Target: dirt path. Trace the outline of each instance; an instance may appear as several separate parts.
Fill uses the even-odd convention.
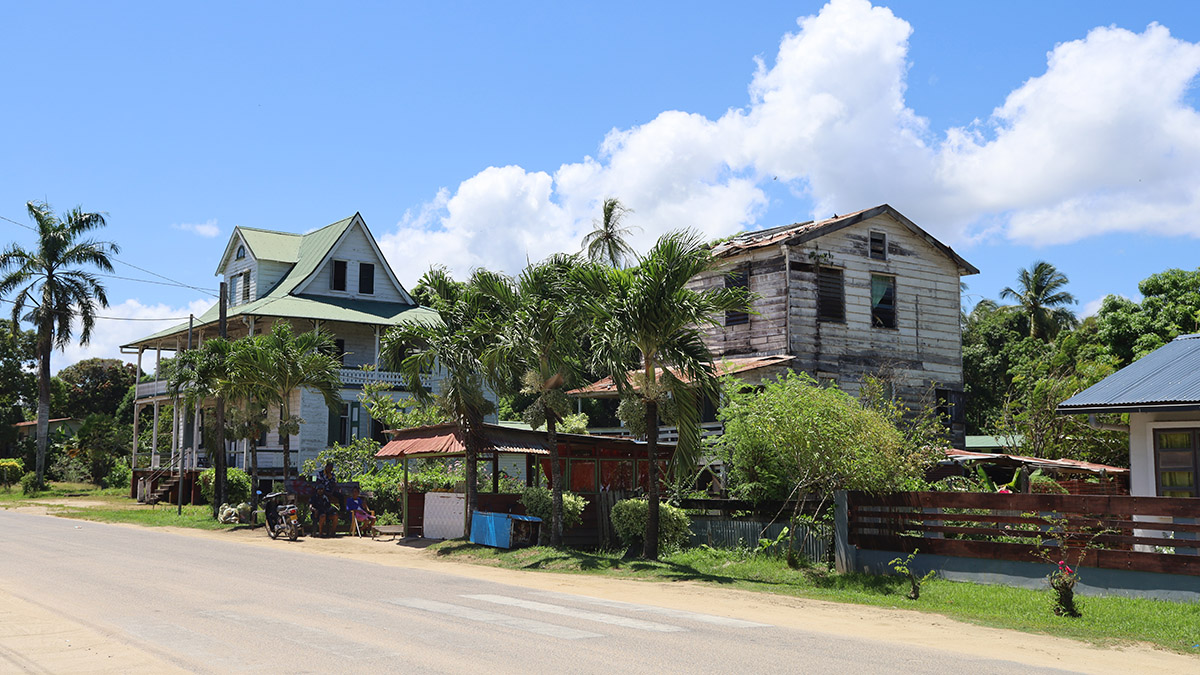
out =
[[[271,541],[262,530],[205,531],[182,528],[162,528],[174,534],[266,547],[298,547],[306,553],[326,555],[391,566],[423,569],[540,590],[548,590],[721,615],[822,633],[949,650],[974,657],[1017,661],[1028,665],[1094,673],[1126,673],[1131,672],[1200,673],[1200,658],[1139,645],[1116,648],[1099,648],[1071,640],[972,625],[932,614],[837,603],[718,588],[698,582],[659,583],[544,572],[533,573],[438,560],[423,549],[428,542],[404,542],[341,536],[334,539],[303,539],[297,542]],[[106,671],[105,661],[116,649],[128,657],[128,646],[27,603],[11,603],[0,590],[0,662],[6,653],[19,665],[21,656],[45,654],[53,640],[73,640],[75,645],[87,643],[88,651],[73,650],[75,661],[59,663],[37,658],[37,665],[54,672]],[[26,617],[40,628],[24,635],[11,633],[12,626],[25,625]],[[147,670],[154,670],[152,657],[146,656]]]

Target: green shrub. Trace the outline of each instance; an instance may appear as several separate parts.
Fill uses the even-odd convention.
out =
[[[125,461],[122,459],[114,461],[112,467],[107,474],[101,479],[100,483],[101,487],[108,488],[130,488],[132,481],[132,470]]]
[[[551,490],[544,487],[527,487],[522,493],[521,501],[524,506],[528,515],[541,518],[547,524],[551,523],[553,503]],[[567,491],[563,491],[563,530],[578,526],[582,521],[582,513],[588,502],[583,497]]]
[[[400,466],[382,468],[377,473],[358,476],[357,480],[363,493],[370,492],[372,496],[368,500],[369,507],[377,513],[385,511],[401,512],[402,508],[403,493],[402,488],[403,472]]]
[[[227,468],[226,491],[226,497],[225,502],[234,505],[249,501],[251,490],[251,477],[239,468]],[[205,502],[211,503],[214,496],[215,469],[209,468],[201,473],[199,477],[201,496]]]
[[[6,490],[10,489],[12,485],[18,483],[24,473],[23,461],[18,458],[4,458],[0,460],[0,483]]]
[[[611,520],[618,535],[626,546],[632,546],[644,540],[648,510],[648,503],[646,499],[628,499],[617,502],[612,509]],[[690,520],[684,510],[664,502],[660,507],[659,532],[660,549],[681,549],[688,543],[690,536]]]
[[[36,495],[40,491],[41,487],[38,483],[36,473],[31,471],[26,473],[21,477],[20,482],[23,495],[30,496]]]

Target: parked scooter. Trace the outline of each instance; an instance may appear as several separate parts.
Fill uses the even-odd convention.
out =
[[[263,499],[263,506],[266,518],[266,526],[268,535],[273,539],[278,538],[281,534],[294,541],[299,537],[300,530],[297,506],[295,505],[293,497],[284,492],[277,492],[266,495]]]

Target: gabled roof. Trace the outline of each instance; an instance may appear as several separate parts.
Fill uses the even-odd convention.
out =
[[[888,204],[883,205],[819,221],[811,221],[740,234],[715,246],[712,251],[715,257],[729,257],[755,249],[783,244],[796,245],[882,215],[890,216],[957,264],[963,275],[977,274],[979,270],[945,245]]]
[[[1168,410],[1200,410],[1200,334],[1178,336],[1172,341],[1058,405],[1057,411],[1061,413],[1144,412]]]
[[[388,325],[415,322],[436,323],[441,321],[436,311],[418,305],[302,294],[302,287],[328,257],[336,245],[356,222],[360,224],[392,280],[405,298],[412,299],[395,277],[358,213],[304,235],[237,227],[227,246],[217,274],[223,273],[224,265],[240,236],[246,243],[255,259],[291,263],[292,267],[274,287],[254,301],[227,308],[227,317],[252,316]],[[134,347],[187,333],[188,323],[183,323],[121,346]],[[195,328],[218,322],[219,306],[215,304],[195,320]]]

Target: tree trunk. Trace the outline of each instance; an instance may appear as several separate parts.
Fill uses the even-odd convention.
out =
[[[658,543],[659,531],[659,491],[657,469],[657,440],[658,435],[657,402],[653,400],[646,400],[646,434],[648,467],[647,472],[648,479],[647,494],[648,506],[643,557],[649,560],[657,560],[659,549]]]
[[[290,476],[290,433],[283,432],[283,424],[285,420],[288,421],[290,427],[290,410],[285,411],[285,406],[281,406],[280,413],[280,425],[283,454],[283,478],[285,482]]]
[[[252,513],[254,513],[258,505],[258,494],[259,478],[257,456],[257,444],[256,439],[248,439],[250,451],[251,476],[252,480],[250,489],[251,497]]]
[[[552,504],[552,523],[550,541],[552,547],[562,547],[564,525],[562,472],[557,441],[556,421],[552,413],[546,415],[548,441],[550,448]]]
[[[473,514],[478,503],[477,473],[478,459],[478,444],[475,436],[476,432],[474,425],[468,425],[465,436],[466,455],[465,459],[466,467],[466,499],[464,519],[465,536],[470,537]]]
[[[45,467],[49,435],[48,425],[50,414],[50,376],[52,345],[52,319],[44,319],[38,333],[39,377],[39,397],[37,413],[37,440],[35,464],[37,484],[40,490],[44,485]]]
[[[215,448],[212,452],[214,475],[214,519],[219,509],[219,504],[226,500],[226,486],[227,472],[226,461],[227,457],[225,427],[225,402],[223,397],[217,397],[214,408],[215,438]]]

